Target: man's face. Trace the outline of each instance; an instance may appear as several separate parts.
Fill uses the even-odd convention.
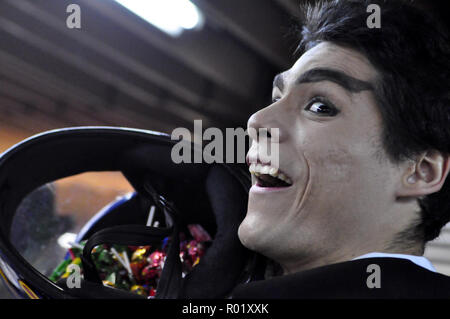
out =
[[[248,123],[249,128],[279,128],[279,172],[284,172],[291,186],[281,187],[260,175],[259,179],[253,174],[253,185],[250,191],[247,216],[239,227],[239,237],[244,245],[280,262],[288,271],[319,258],[333,260],[346,259],[349,255],[360,255],[375,244],[383,245],[385,241],[384,232],[389,233],[397,222],[390,206],[395,202],[395,186],[400,177],[398,170],[389,160],[381,145],[382,124],[372,88],[378,73],[364,56],[356,51],[325,42],[307,51],[290,69],[275,78],[273,93],[273,103],[252,115]],[[257,156],[258,142],[254,141],[248,155],[249,163],[255,163]],[[261,169],[252,165],[251,171],[261,174]]]

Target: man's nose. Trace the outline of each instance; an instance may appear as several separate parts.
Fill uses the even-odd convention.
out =
[[[286,136],[282,127],[281,122],[281,115],[282,110],[276,110],[272,108],[274,105],[270,106],[262,109],[253,114],[249,119],[247,125],[248,132],[250,137],[254,140],[258,140],[261,138],[266,138],[272,140],[279,143],[283,141]]]

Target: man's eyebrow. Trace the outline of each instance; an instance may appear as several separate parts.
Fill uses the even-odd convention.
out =
[[[296,80],[296,84],[316,82],[325,81],[330,81],[335,83],[339,85],[348,91],[353,93],[357,93],[366,90],[373,90],[374,88],[372,84],[368,82],[354,78],[341,71],[336,70],[327,68],[315,68],[305,72]]]

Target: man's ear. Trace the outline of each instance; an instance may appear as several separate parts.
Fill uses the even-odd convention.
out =
[[[408,167],[405,173],[403,174],[400,188],[397,193],[397,197],[422,197],[439,191],[445,182],[450,169],[450,157],[446,153],[445,155],[437,151],[427,151],[420,156],[410,165]]]

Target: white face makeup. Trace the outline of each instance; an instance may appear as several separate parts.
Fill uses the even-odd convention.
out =
[[[238,234],[244,245],[281,263],[286,272],[291,272],[308,266],[341,260],[368,250],[373,246],[383,245],[385,238],[378,233],[395,231],[391,225],[395,218],[391,214],[391,205],[395,200],[395,182],[399,177],[398,172],[385,153],[381,144],[382,123],[372,88],[377,72],[364,56],[356,51],[325,42],[309,50],[288,70],[275,78],[273,93],[273,103],[252,115],[248,123],[249,128],[279,128],[279,171],[257,163],[257,142],[253,142],[247,158],[253,178],[253,185],[250,191],[247,216],[240,226]]]

